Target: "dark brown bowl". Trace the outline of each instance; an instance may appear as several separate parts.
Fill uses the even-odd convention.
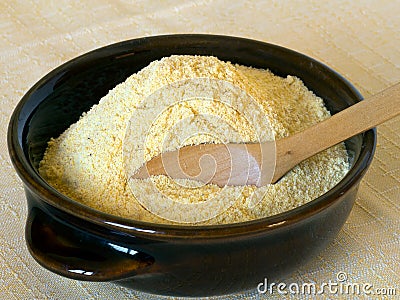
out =
[[[209,35],[171,35],[136,39],[108,46],[83,55],[66,63],[48,74],[30,89],[18,104],[11,118],[8,134],[8,147],[13,164],[24,184],[29,210],[26,226],[26,241],[31,254],[39,264],[56,273],[69,278],[93,281],[109,281],[138,290],[156,294],[182,296],[197,296],[226,294],[254,288],[266,278],[273,280],[286,276],[321,251],[337,234],[347,218],[355,200],[359,182],[365,173],[372,159],[376,141],[376,134],[374,129],[345,141],[352,164],[351,170],[339,184],[317,199],[297,208],[278,215],[253,221],[226,225],[197,227],[160,225],[125,219],[97,211],[68,198],[47,184],[39,175],[37,169],[49,139],[60,134],[112,88],[132,74],[157,59],[174,54],[214,55],[223,60],[260,68],[268,68],[276,74],[281,76],[294,75],[302,79],[309,88],[324,99],[331,112],[336,113],[363,98],[348,81],[324,65],[302,54],[277,46],[243,38]]]

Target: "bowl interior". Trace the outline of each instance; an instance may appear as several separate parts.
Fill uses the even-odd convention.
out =
[[[19,106],[17,137],[25,157],[32,169],[36,172],[50,138],[58,136],[72,124],[78,120],[82,113],[98,102],[101,97],[107,94],[110,89],[122,82],[129,76],[146,66],[153,61],[174,54],[212,55],[226,61],[259,68],[267,68],[277,75],[283,76],[292,75],[297,76],[303,80],[307,87],[317,95],[323,98],[329,110],[333,114],[360,100],[361,96],[353,86],[337,73],[320,63],[299,53],[277,46],[256,41],[231,37],[206,35],[174,35],[139,39],[123,42],[99,49],[79,57],[59,67],[40,80],[24,97]],[[357,160],[366,144],[364,135],[360,134],[346,141],[347,149],[353,166]]]

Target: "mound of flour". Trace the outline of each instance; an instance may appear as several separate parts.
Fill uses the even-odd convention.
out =
[[[134,191],[128,183],[123,154],[125,136],[128,126],[134,126],[137,138],[146,136],[146,143],[136,148],[139,154],[137,165],[167,149],[171,150],[183,145],[218,142],[258,142],[270,139],[279,139],[300,131],[330,116],[321,99],[306,88],[300,79],[290,76],[283,78],[274,75],[270,71],[237,65],[207,56],[172,56],[155,61],[114,88],[76,122],[57,138],[50,140],[39,169],[41,176],[56,189],[73,199],[101,211],[127,218],[158,223],[169,223],[173,222],[149,211],[138,200],[138,195],[149,193],[155,189],[173,201],[184,203],[200,203],[212,198],[231,197],[235,200],[231,206],[212,218],[198,222],[192,225],[221,224],[251,220],[272,215],[289,210],[312,200],[323,194],[339,182],[349,170],[348,158],[344,144],[337,145],[306,160],[291,171],[276,184],[258,188],[253,186],[221,188],[213,185],[182,184],[166,176],[157,176],[139,182]],[[151,129],[142,125],[143,120],[150,118],[150,110],[154,110],[163,101],[149,103],[144,100],[164,87],[187,79],[206,78],[224,81],[245,91],[258,106],[249,121],[238,108],[200,97],[180,102],[166,108],[159,107],[161,113],[151,120]],[[257,135],[251,126],[256,123],[262,129],[263,135]],[[177,211],[175,220],[180,220],[181,211]],[[203,206],[206,210],[213,211],[213,207]],[[193,210],[185,213],[194,214],[200,213]],[[258,200],[254,206],[253,198],[258,196]],[[250,107],[247,103],[243,103],[243,108]],[[135,115],[141,118],[131,118]]]

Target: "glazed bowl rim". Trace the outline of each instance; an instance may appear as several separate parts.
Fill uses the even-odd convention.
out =
[[[302,221],[339,201],[340,197],[359,182],[365,173],[372,160],[376,144],[376,130],[372,129],[362,134],[362,147],[358,158],[352,167],[342,180],[326,193],[307,203],[290,210],[274,215],[249,221],[217,225],[178,225],[153,223],[124,218],[99,211],[76,201],[60,193],[46,182],[38,173],[29,161],[21,147],[22,141],[18,133],[19,117],[24,107],[30,101],[30,96],[44,84],[58,77],[68,68],[77,64],[83,59],[91,57],[95,58],[98,54],[112,55],[111,51],[130,43],[140,44],[152,39],[164,39],[181,37],[187,39],[200,39],[205,38],[228,39],[256,43],[295,55],[301,56],[323,67],[326,71],[330,72],[357,96],[357,101],[362,100],[362,96],[352,84],[341,75],[324,64],[310,57],[296,51],[277,45],[246,38],[222,35],[200,34],[172,34],[138,38],[123,41],[92,50],[66,62],[51,71],[32,86],[19,102],[15,108],[9,122],[7,141],[11,160],[18,174],[28,189],[48,204],[63,212],[95,224],[130,234],[163,238],[191,239],[212,238],[218,238],[232,236],[240,236],[285,228],[294,223]]]

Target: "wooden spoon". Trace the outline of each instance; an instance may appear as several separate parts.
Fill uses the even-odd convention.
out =
[[[151,175],[168,175],[174,178],[197,180],[206,183],[213,183],[219,186],[232,185],[252,185],[261,186],[276,182],[292,168],[309,157],[360,133],[372,128],[394,117],[400,113],[400,83],[393,86],[357,103],[321,122],[299,133],[279,140],[263,143],[233,144],[205,144],[183,147],[175,151],[162,153],[144,164],[131,178],[147,178]]]

